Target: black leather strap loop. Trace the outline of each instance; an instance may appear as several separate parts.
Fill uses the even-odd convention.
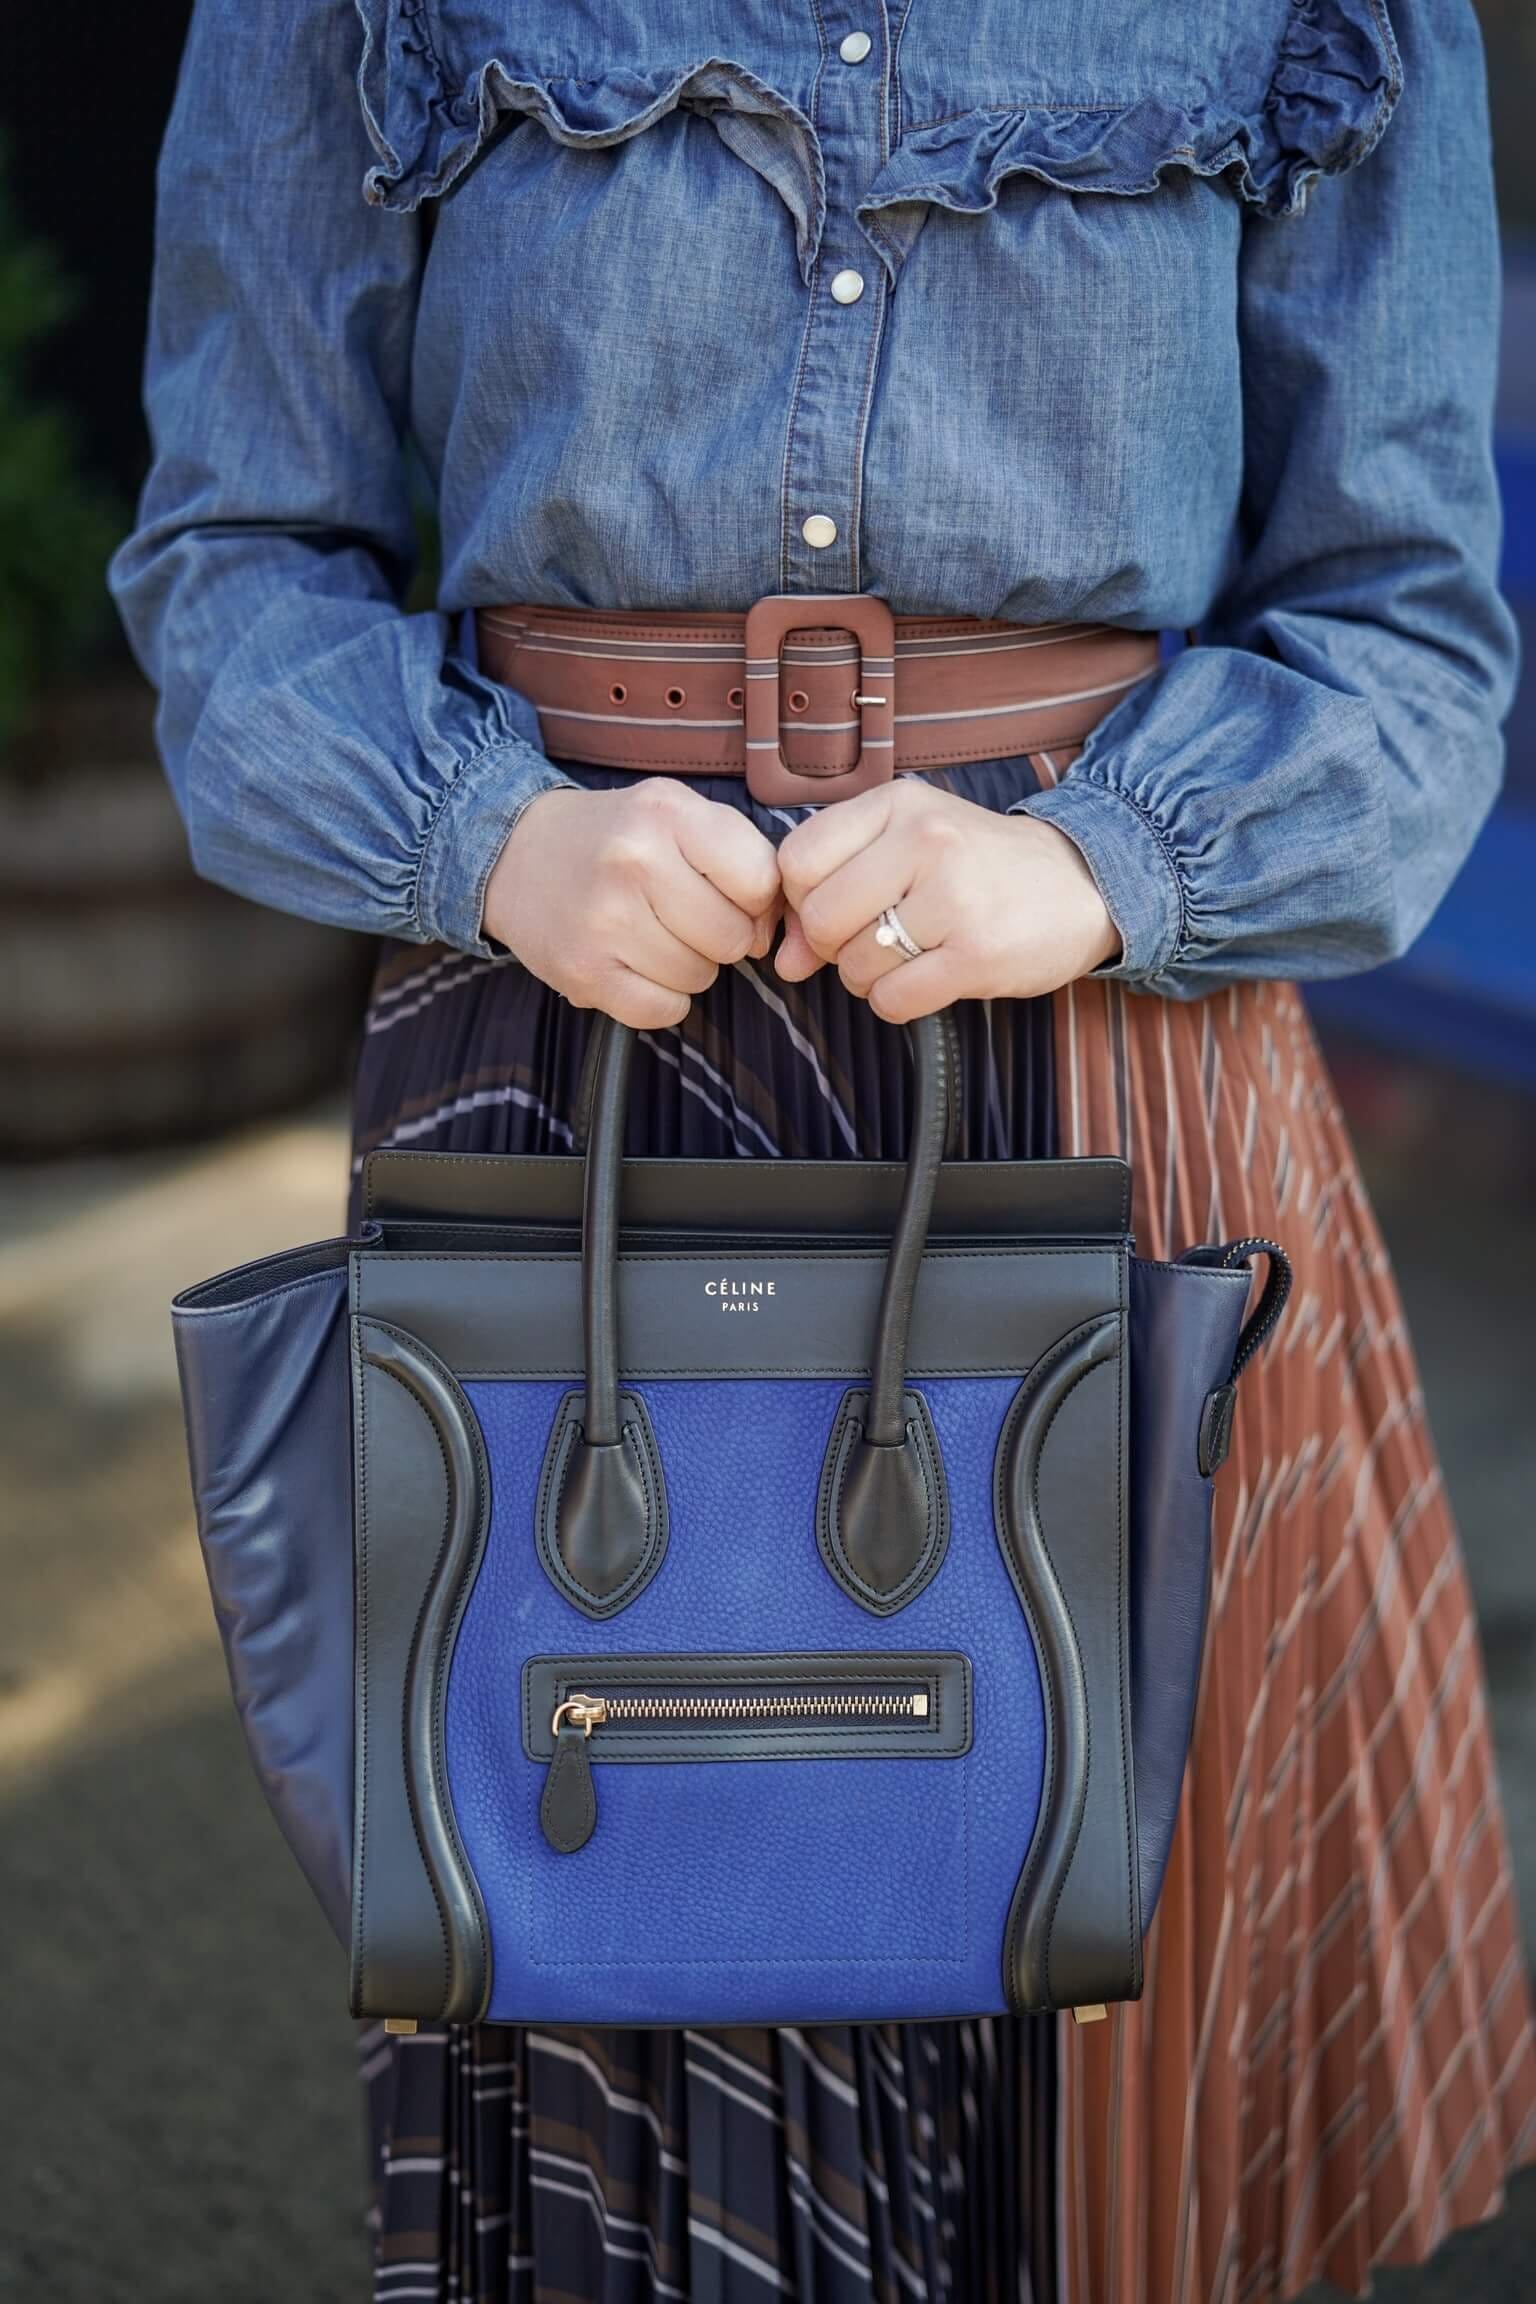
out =
[[[1240,1334],[1233,1365],[1234,1382],[1276,1327],[1292,1290],[1293,1274],[1288,1255],[1273,1241],[1255,1237],[1233,1242],[1222,1259],[1226,1265],[1250,1264],[1256,1254],[1267,1258],[1266,1279],[1258,1302]]]
[[[1293,1272],[1288,1256],[1277,1243],[1255,1235],[1232,1242],[1191,1248],[1179,1261],[1186,1264],[1224,1269],[1251,1268],[1253,1257],[1263,1255],[1267,1260],[1266,1278],[1257,1304],[1240,1331],[1229,1377],[1207,1395],[1197,1437],[1197,1465],[1202,1476],[1210,1478],[1227,1459],[1234,1429],[1237,1379],[1273,1331],[1284,1310],[1292,1288]]]
[[[1292,1289],[1293,1273],[1288,1255],[1276,1242],[1254,1235],[1228,1243],[1197,1247],[1186,1251],[1180,1262],[1230,1269],[1251,1265],[1254,1257],[1261,1255],[1267,1259],[1266,1278],[1257,1304],[1242,1328],[1234,1356],[1230,1378],[1234,1383],[1275,1328],[1283,1312]]]

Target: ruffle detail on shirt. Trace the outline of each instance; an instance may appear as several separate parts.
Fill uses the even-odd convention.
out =
[[[1219,91],[1197,107],[1153,95],[1127,105],[987,107],[922,127],[902,138],[859,206],[859,220],[893,269],[909,251],[931,206],[978,214],[994,207],[1006,179],[1022,174],[1067,192],[1118,195],[1149,194],[1174,170],[1208,178],[1230,174],[1242,198],[1271,218],[1298,213],[1314,180],[1343,173],[1365,157],[1383,134],[1401,92],[1402,72],[1396,43],[1381,0],[1295,0],[1268,89],[1258,103],[1224,99]]]
[[[373,204],[404,212],[446,192],[471,165],[506,119],[521,115],[536,118],[555,142],[579,149],[604,149],[638,136],[672,111],[686,109],[708,117],[725,145],[777,191],[791,212],[801,273],[809,281],[820,243],[827,205],[822,154],[812,123],[790,100],[730,59],[712,57],[683,68],[647,73],[616,70],[594,79],[541,75],[491,57],[453,84],[435,51],[424,12],[406,0],[359,0],[367,31],[358,84],[366,123],[380,161],[364,178],[364,196]]]

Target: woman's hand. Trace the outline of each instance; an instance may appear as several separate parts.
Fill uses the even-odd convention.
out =
[[[825,963],[834,963],[845,986],[890,1021],[903,1022],[966,998],[1028,997],[1051,992],[1111,959],[1119,949],[1119,935],[1081,853],[1063,833],[1026,815],[1003,816],[911,777],[899,777],[853,799],[827,807],[792,830],[779,849],[779,865],[791,917],[775,965],[786,980],[801,981]],[[879,913],[891,905],[924,954],[913,960],[874,941]]]
[[[633,1027],[653,1029],[677,1024],[723,966],[767,953],[780,912],[779,875],[774,846],[738,811],[705,799],[680,779],[654,778],[627,788],[595,792],[556,786],[526,807],[493,868],[484,900],[484,931],[576,1006],[597,1008]]]

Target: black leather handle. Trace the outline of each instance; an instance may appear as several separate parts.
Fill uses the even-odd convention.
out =
[[[578,1417],[569,1398],[555,1420],[539,1485],[538,1542],[547,1573],[575,1607],[602,1618],[627,1605],[657,1572],[667,1543],[668,1519],[664,1475],[643,1396],[621,1388],[618,1322],[618,1255],[623,1152],[634,1033],[605,1018],[595,1026],[581,1100],[586,1122],[582,1268],[585,1388]],[[905,1603],[937,1569],[947,1540],[948,1506],[936,1435],[922,1400],[904,1390],[910,1321],[939,1173],[956,1123],[956,1045],[949,1020],[934,1015],[908,1028],[915,1069],[914,1124],[904,1187],[892,1237],[872,1347],[869,1388],[849,1390],[831,1432],[817,1500],[818,1541],[831,1569],[857,1604],[882,1615]]]
[[[865,1437],[873,1445],[898,1446],[905,1435],[905,1380],[913,1299],[927,1239],[940,1165],[952,1143],[958,1108],[955,1084],[958,1060],[957,1041],[948,1019],[941,1014],[921,1018],[906,1028],[914,1065],[913,1115],[906,1175],[887,1262],[871,1355]]]
[[[866,1438],[873,1445],[898,1446],[904,1438],[904,1385],[913,1297],[926,1244],[940,1163],[952,1148],[958,1117],[958,1047],[951,1020],[941,1013],[916,1020],[906,1031],[915,1073],[912,1134],[904,1189],[893,1232],[871,1353]],[[588,1073],[583,1241],[583,1311],[586,1376],[583,1434],[589,1445],[613,1445],[621,1432],[617,1303],[617,1267],[624,1132],[634,1033],[603,1017],[594,1026],[595,1047]]]
[[[595,1029],[601,1035],[588,1108],[583,1213],[583,1318],[586,1379],[583,1431],[589,1445],[612,1445],[620,1436],[617,1322],[617,1264],[621,1173],[629,1079],[634,1047],[634,1033],[604,1017]]]

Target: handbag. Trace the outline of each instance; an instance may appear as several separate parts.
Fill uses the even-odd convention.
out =
[[[366,1160],[360,1232],[249,1265],[182,1294],[173,1309],[199,1534],[237,1708],[268,1801],[349,1954],[351,2010],[408,2031],[424,2020],[683,2025],[911,2019],[1103,2006],[1137,1996],[1191,1735],[1209,1584],[1211,1478],[1228,1447],[1237,1375],[1279,1319],[1291,1276],[1275,1243],[1244,1239],[1155,1264],[1132,1253],[1129,1169],[1119,1160],[953,1161],[954,1052],[946,1019],[910,1027],[915,1113],[907,1162],[622,1158],[631,1033],[595,1025],[584,1158],[377,1151]],[[1246,1320],[1254,1259],[1267,1276]]]

